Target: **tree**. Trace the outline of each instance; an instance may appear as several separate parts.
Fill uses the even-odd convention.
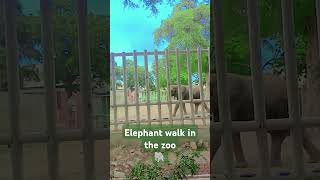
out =
[[[302,37],[306,39],[306,46],[297,51],[298,57],[303,62],[300,52],[305,50],[305,56],[307,76],[306,85],[306,102],[304,105],[304,113],[309,116],[319,115],[320,103],[320,64],[318,52],[318,39],[316,21],[315,4],[314,0],[307,1],[303,0],[293,0],[294,12],[294,18],[295,32],[297,37]],[[240,0],[236,1],[232,0],[222,0],[223,13],[223,31],[225,43],[226,54],[228,54],[228,43],[232,38],[239,37],[247,37],[239,44],[246,44],[248,47],[248,36],[247,11],[246,0]],[[260,34],[261,38],[268,37],[278,34],[282,34],[281,11],[281,1],[277,0],[264,0],[262,1],[258,1],[260,24]],[[162,1],[164,0],[152,1],[143,0],[139,3],[143,4],[145,8],[150,10],[154,14],[158,13],[156,6],[164,2]],[[214,23],[212,18],[210,21],[212,26],[210,31],[213,33],[213,29]],[[131,0],[125,0],[125,4],[130,5]],[[172,3],[172,0],[167,0],[168,3]],[[229,61],[230,56],[225,59]],[[282,39],[280,35],[280,42]],[[246,54],[243,51],[242,54]],[[247,55],[242,57],[248,57]]]
[[[210,35],[209,28],[209,17],[210,9],[207,4],[200,3],[200,4],[195,1],[187,0],[183,0],[175,6],[170,17],[162,22],[160,27],[154,32],[154,40],[156,45],[159,45],[163,43],[169,43],[167,50],[173,50],[177,48],[180,50],[186,50],[186,48],[193,50],[197,49],[198,47],[203,48],[209,48],[209,39]],[[188,74],[187,67],[186,54],[179,54],[178,58],[180,67],[180,79],[182,84],[188,84]],[[176,84],[177,80],[177,74],[176,55],[169,55],[170,76],[171,78],[169,84]],[[160,86],[165,87],[167,82],[166,73],[166,62],[164,59],[160,59],[159,62]],[[198,78],[198,65],[197,60],[198,58],[196,53],[190,53],[191,73],[193,77]],[[203,73],[202,76],[205,80],[205,73],[208,72],[208,57],[206,53],[202,53],[201,57],[203,69],[202,70]],[[153,72],[156,66],[153,63]]]
[[[127,59],[126,62],[126,73],[127,87],[130,88],[132,87],[133,89],[135,86],[135,74],[134,61],[129,59]],[[145,70],[144,66],[139,66],[138,64],[137,69],[138,79],[137,84],[139,89],[139,87],[144,87],[146,86],[145,75]],[[124,80],[123,71],[123,66],[119,66],[115,61],[115,76],[116,82],[120,82],[119,81],[123,84]],[[155,84],[153,75],[149,75],[149,86],[151,90],[154,90],[155,88]]]
[[[53,4],[53,33],[54,53],[56,73],[56,81],[58,82],[63,81],[69,95],[71,95],[73,91],[77,91],[78,87],[74,86],[73,81],[79,76],[78,63],[78,45],[77,28],[74,4],[72,1],[64,0],[56,0]],[[92,77],[97,78],[104,82],[108,81],[108,71],[109,65],[107,61],[106,53],[107,45],[109,41],[107,38],[107,24],[109,20],[108,16],[98,15],[91,13],[88,17],[90,57],[91,61]],[[22,7],[18,2],[17,32],[19,45],[19,52],[21,56],[26,56],[31,59],[42,60],[41,47],[41,21],[40,16],[31,16],[23,14]],[[2,45],[2,31],[0,31],[0,50]],[[40,52],[34,48],[40,45]],[[2,23],[0,18],[0,28]],[[31,74],[29,73],[21,73],[24,74]]]

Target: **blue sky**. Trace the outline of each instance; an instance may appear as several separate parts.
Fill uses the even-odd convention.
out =
[[[111,16],[110,25],[110,32],[111,38],[110,42],[111,48],[111,52],[131,52],[134,50],[141,51],[145,50],[151,51],[156,48],[160,50],[164,49],[166,46],[158,47],[155,46],[153,40],[153,32],[161,25],[161,21],[169,17],[173,8],[168,5],[163,5],[159,6],[159,14],[156,16],[152,16],[150,11],[147,10],[142,7],[135,9],[128,8],[124,8],[122,1],[111,1],[110,16]]]
[[[159,12],[158,16],[153,16],[151,12],[142,7],[135,9],[128,8],[124,8],[122,1],[116,0],[110,2],[110,50],[112,53],[129,52],[133,52],[134,49],[139,52],[143,52],[144,50],[151,51],[158,50],[162,50],[166,47],[166,43],[160,47],[155,46],[153,39],[153,34],[156,29],[160,27],[161,21],[167,19],[170,15],[172,11],[173,7],[165,4],[158,6]],[[143,65],[143,57],[138,58],[138,65]],[[149,55],[149,68],[153,61],[153,57]],[[122,65],[121,60],[120,62],[121,57],[116,59],[117,65]]]

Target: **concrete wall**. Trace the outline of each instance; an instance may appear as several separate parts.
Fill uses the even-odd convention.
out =
[[[20,126],[24,132],[27,131],[39,131],[42,129],[46,126],[45,121],[45,115],[44,96],[40,94],[25,94],[21,93],[20,96],[20,111],[19,115],[20,121]],[[7,92],[0,92],[0,115],[1,119],[0,124],[0,133],[4,132],[8,132],[9,124],[8,103],[8,96]]]

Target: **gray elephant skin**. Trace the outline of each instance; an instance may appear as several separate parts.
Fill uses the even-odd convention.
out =
[[[247,121],[254,120],[254,116],[253,93],[251,77],[249,76],[243,76],[229,73],[226,75],[227,83],[227,91],[230,98],[230,114],[232,121]],[[289,117],[288,110],[288,103],[286,82],[283,78],[271,75],[264,75],[263,84],[265,100],[266,119],[274,119],[287,118]],[[285,130],[274,130],[268,131],[271,136],[271,162],[273,166],[279,166],[281,163],[281,146],[284,140],[290,133],[289,129]],[[219,122],[218,92],[217,85],[217,79],[216,74],[211,74],[210,77],[211,94],[210,92],[211,113],[213,113],[214,122]],[[239,132],[233,132],[233,148],[236,159],[236,167],[243,168],[247,167],[248,164],[244,156]],[[304,148],[312,160],[319,160],[319,156],[320,152],[307,136],[306,131],[303,134],[303,144]],[[213,138],[211,138],[211,142],[213,145],[211,151],[211,163],[213,160],[214,156],[221,145],[221,133],[217,132],[213,132]]]

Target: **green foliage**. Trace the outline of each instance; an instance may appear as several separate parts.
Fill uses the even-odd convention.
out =
[[[131,173],[130,179],[142,180],[143,179],[149,179],[160,180],[161,178],[160,173],[161,167],[161,163],[154,161],[153,164],[147,166],[141,162],[138,163],[132,168]]]
[[[225,43],[225,57],[227,61],[227,64],[228,72],[246,75],[250,75],[250,65],[249,50],[249,46],[246,34],[241,36],[239,35],[235,36]]]
[[[126,73],[127,87],[135,87],[135,72],[134,61],[129,59],[127,59],[126,62]],[[137,69],[138,79],[137,84],[138,82],[138,87],[145,87],[146,83],[145,78],[145,70],[144,66],[141,66],[137,65]],[[123,82],[124,81],[123,70],[123,66],[118,66],[116,63],[115,68],[115,74],[116,80]],[[155,84],[153,79],[152,78],[154,77],[149,77],[149,86],[150,90],[154,90],[155,88]]]
[[[248,68],[249,64],[248,35],[247,0],[222,0],[223,14],[223,33],[225,45],[225,51],[228,70],[230,72],[242,74],[250,74],[250,70]],[[262,0],[258,2],[258,7],[260,31],[260,36],[263,38],[269,37],[275,35],[280,35],[278,40],[282,41],[282,22],[281,1],[277,0]],[[297,0],[293,1],[294,22],[295,30],[297,37],[306,37],[310,31],[310,26],[316,22],[311,22],[315,15],[315,1]],[[177,26],[170,26],[170,21],[166,21],[168,22],[161,25],[162,29],[161,33],[157,32],[155,34],[155,41],[159,42],[163,39],[167,40],[167,38],[171,36],[170,32],[176,32],[172,30]],[[301,51],[305,51],[304,43],[297,43],[298,70],[300,74],[305,68],[305,58],[301,58],[305,54]],[[164,2],[171,2],[171,0],[165,1],[160,0],[158,1],[153,1],[148,3],[144,3],[147,9],[153,9],[151,7],[155,8],[157,4]],[[183,22],[188,22],[192,16],[191,10],[180,14],[187,17]],[[191,9],[195,9],[192,0],[190,1],[182,1]],[[183,39],[180,43],[187,41],[189,42],[184,44],[190,45],[194,39],[185,37]],[[182,6],[177,5],[173,14],[178,14],[182,11]],[[276,61],[275,66],[283,66],[283,61]],[[180,47],[176,40],[174,39],[173,47]],[[211,19],[212,23],[210,31],[213,33],[214,22]],[[195,30],[198,26],[192,26]],[[177,23],[182,20],[181,18]],[[298,46],[304,46],[303,48]],[[171,18],[172,20],[176,18]]]
[[[209,39],[202,35],[204,31],[205,32],[209,32],[209,23],[210,9],[208,5],[201,5],[197,7],[175,12],[169,18],[162,22],[160,27],[154,33],[154,39],[156,46],[164,42],[169,42],[168,49],[177,49],[175,48],[183,49],[187,48],[208,47],[209,45]]]
[[[187,47],[191,50],[195,50],[199,47],[204,48],[209,48],[209,32],[210,26],[209,22],[210,12],[210,7],[205,4],[197,4],[196,1],[188,0],[183,0],[176,5],[170,17],[162,22],[161,26],[154,32],[154,41],[157,46],[163,43],[169,43],[167,49],[174,50],[177,48],[180,50],[186,50]],[[179,53],[178,57],[180,68],[180,78],[181,84],[188,84],[187,58],[186,54]],[[177,71],[178,73],[176,58],[176,54],[169,54],[169,67],[170,77],[169,84],[177,84]],[[159,61],[159,69],[160,87],[166,87],[168,79],[167,80],[166,60],[162,58]],[[198,71],[198,54],[190,52],[191,75],[197,77]],[[202,76],[205,80],[205,73],[208,72],[208,54],[202,51],[201,56],[202,70],[203,74]],[[153,74],[156,74],[155,68],[157,67],[153,63]]]
[[[153,163],[151,164],[147,164],[140,162],[133,166],[131,170],[130,179],[142,180],[143,179],[167,180],[172,180],[183,179],[187,177],[189,175],[194,175],[198,172],[199,166],[197,162],[196,163],[196,158],[201,157],[200,153],[204,150],[206,150],[206,147],[202,147],[199,143],[199,147],[196,151],[190,152],[185,152],[185,149],[181,149],[176,151],[177,161],[174,165],[172,170],[169,173],[168,171],[164,172],[164,166],[172,163],[168,161],[161,162],[153,161]],[[165,159],[167,159],[167,152],[164,152]],[[150,152],[154,152],[152,151],[147,151]]]
[[[298,36],[297,38],[296,45],[296,52],[297,64],[298,76],[301,77],[305,75],[306,71],[306,56],[307,42],[306,37],[302,36]],[[275,61],[271,64],[272,66],[272,73],[279,75],[285,75],[285,64],[284,59],[280,59]]]
[[[53,17],[53,29],[54,51],[56,74],[56,81],[63,81],[67,87],[71,87],[73,81],[79,73],[78,66],[78,42],[76,17],[74,5],[75,5],[72,1],[62,0],[55,0],[52,7],[54,16]],[[91,14],[88,17],[89,30],[88,31],[90,52],[91,66],[94,77],[99,77],[103,81],[107,81],[109,76],[108,72],[109,64],[106,58],[107,32],[106,26],[108,21],[108,17]],[[35,43],[41,43],[41,20],[40,16],[27,16],[20,13],[18,17],[18,25],[17,29],[18,33],[18,40],[20,47],[19,51],[31,58],[36,59],[41,59],[41,54],[35,52],[32,47],[33,47]]]
[[[153,15],[157,15],[158,14],[158,10],[157,5],[161,4],[165,1],[161,0],[151,0],[153,1],[147,0],[122,0],[123,3],[125,7],[134,8],[140,8],[142,5],[145,9],[150,10]],[[176,0],[166,0],[167,3],[172,5]]]
[[[247,4],[247,0],[239,0],[235,1],[231,0],[224,0],[222,4],[223,6],[223,22],[224,24],[223,29],[225,41],[232,37],[231,35],[243,34],[243,33],[247,34],[248,30]],[[258,11],[260,19],[260,29],[262,37],[268,37],[278,33],[282,34],[282,22],[281,1],[277,0],[265,0],[261,1],[258,1]],[[295,31],[298,34],[305,34],[305,29],[309,21],[310,17],[315,16],[315,6],[314,1],[296,0],[293,1],[294,13],[294,19]]]
[[[247,0],[232,1],[234,0],[223,0],[223,29],[225,44],[225,52],[228,65],[228,70],[234,73],[245,74],[250,74],[250,70],[244,67],[250,65],[249,57],[248,28],[247,5]],[[314,1],[293,0],[294,14],[294,21],[296,36],[298,37],[297,48],[298,71],[300,74],[305,71],[305,54],[307,41],[301,39],[301,37],[306,37],[308,33],[308,29],[312,18],[315,14],[315,10]],[[282,39],[282,22],[281,1],[275,0],[264,0],[262,1],[258,1],[258,7],[260,31],[260,36],[263,38],[278,35],[281,46],[283,46]],[[278,73],[283,72],[284,64],[284,60],[274,61],[273,68]],[[243,64],[239,66],[236,64]]]
[[[188,85],[189,83],[188,76],[188,71],[187,58],[185,54],[179,54],[178,59],[179,64],[180,68],[180,83],[183,85]],[[169,84],[177,84],[177,78],[178,72],[176,60],[176,56],[174,55],[170,55],[169,58]],[[163,88],[167,86],[167,68],[165,67],[168,67],[165,59],[161,59],[160,58],[158,68],[159,66],[159,75],[158,73],[160,83],[160,87]],[[190,54],[190,64],[191,76],[196,78],[196,80],[194,80],[194,83],[198,83],[198,59],[196,54]],[[208,55],[203,53],[202,55],[201,53],[202,71],[202,79],[204,83],[206,77],[206,73],[208,70]],[[152,74],[156,74],[156,69],[155,62],[152,66]]]

